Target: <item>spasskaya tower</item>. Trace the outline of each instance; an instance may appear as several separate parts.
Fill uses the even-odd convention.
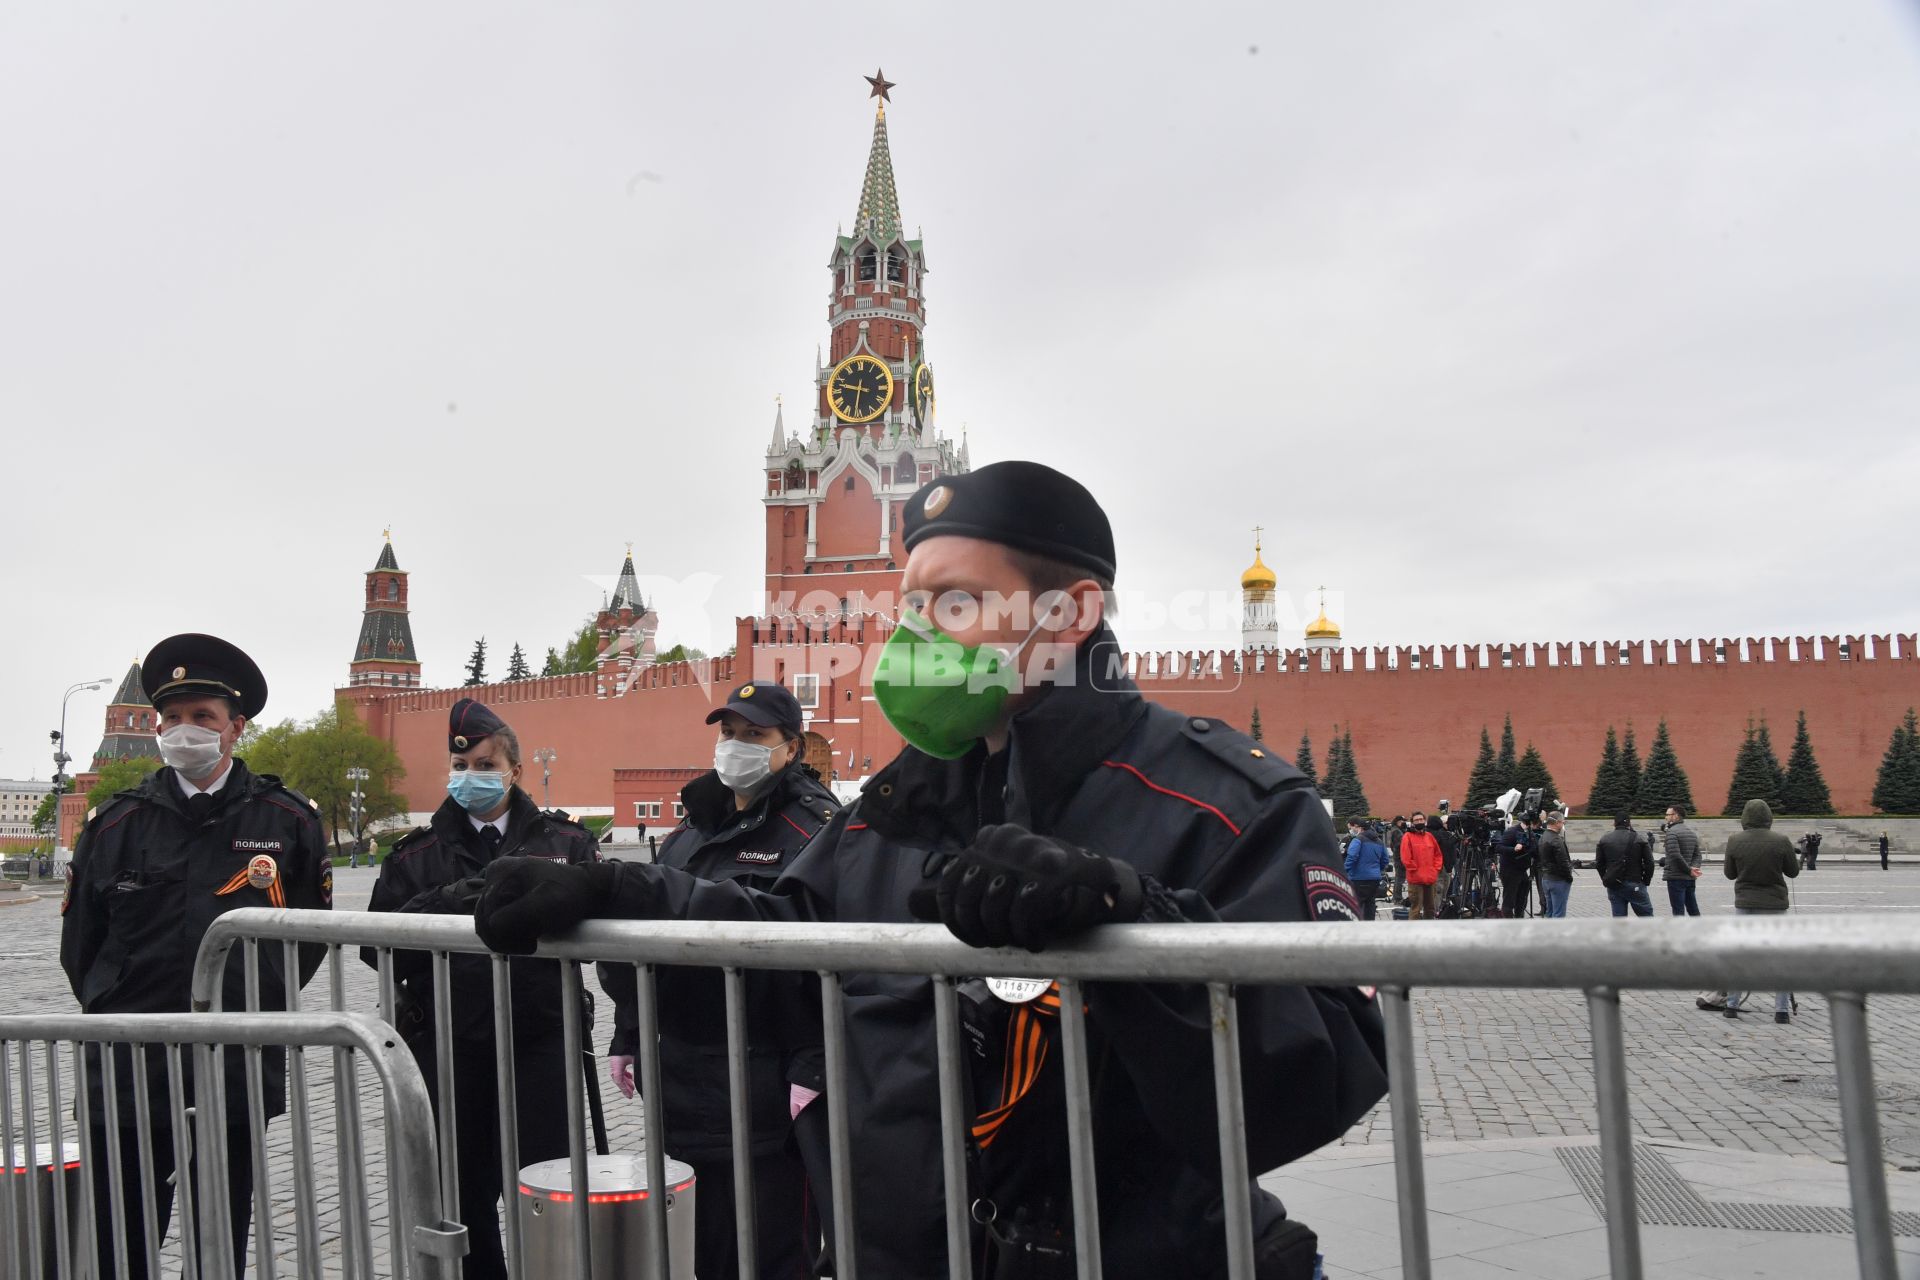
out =
[[[890,153],[887,111],[891,84],[880,72],[868,79],[876,106],[870,150],[851,234],[837,234],[829,262],[828,342],[824,359],[817,353],[811,421],[790,431],[779,407],[765,460],[767,527],[766,589],[771,613],[892,609],[905,556],[900,541],[900,514],[907,497],[933,477],[968,470],[967,450],[939,434],[935,421],[934,377],[926,343],[926,262],[922,239],[905,235]]]

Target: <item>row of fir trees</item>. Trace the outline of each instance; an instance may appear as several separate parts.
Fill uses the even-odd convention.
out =
[[[1324,773],[1317,767],[1310,732],[1303,732],[1294,762],[1323,798],[1331,802],[1336,823],[1343,823],[1349,818],[1365,818],[1371,816],[1371,808],[1359,775],[1350,726],[1344,731],[1336,724],[1330,736]],[[1248,732],[1256,740],[1265,740],[1258,706],[1253,709]]]

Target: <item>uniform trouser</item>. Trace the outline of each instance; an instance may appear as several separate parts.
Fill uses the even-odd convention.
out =
[[[462,1263],[464,1280],[504,1280],[508,1274],[499,1229],[499,1204],[503,1190],[494,1041],[455,1040],[454,1092],[460,1222],[467,1227],[469,1251]],[[566,1061],[561,1035],[556,1027],[548,1040],[529,1037],[515,1045],[515,1086],[517,1106],[518,1160],[520,1167],[569,1155],[565,1071],[582,1069]],[[409,1040],[433,1101],[437,1120],[440,1106],[436,1046],[430,1032]],[[508,1212],[518,1212],[517,1195],[508,1204]]]
[[[1527,870],[1523,869],[1509,873],[1502,873],[1500,877],[1501,886],[1502,907],[1506,918],[1522,918],[1529,914],[1529,901],[1531,894],[1531,877]]]
[[[794,1155],[782,1151],[754,1157],[753,1167],[757,1276],[765,1280],[805,1280],[809,1273],[806,1242],[807,1187],[804,1172]],[[669,1146],[676,1158],[687,1159],[696,1170],[695,1249],[695,1275],[703,1280],[710,1276],[730,1280],[740,1274],[733,1181],[735,1165],[729,1157],[706,1154],[691,1156],[669,1139]]]
[[[128,1261],[124,1280],[147,1280],[144,1220],[137,1128],[126,1124],[118,1134],[125,1245]],[[252,1209],[252,1168],[249,1132],[245,1124],[226,1127],[229,1208],[232,1224],[231,1248],[236,1276],[244,1273],[245,1249]],[[157,1112],[150,1136],[156,1237],[164,1240],[172,1214],[176,1186],[169,1179],[178,1172],[189,1178],[195,1197],[195,1218],[199,1218],[200,1164],[197,1156],[189,1160],[187,1170],[177,1170],[172,1129],[163,1110]],[[96,1232],[103,1280],[116,1278],[114,1218],[110,1199],[112,1183],[105,1126],[95,1125],[90,1130],[90,1163],[96,1218]],[[210,1251],[209,1243],[200,1239],[195,1221],[195,1239],[203,1256]]]

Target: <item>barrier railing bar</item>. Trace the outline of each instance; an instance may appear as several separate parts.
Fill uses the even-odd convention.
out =
[[[225,1054],[212,1045],[197,1044],[192,1047],[194,1104],[187,1110],[193,1121],[191,1128],[197,1161],[176,1164],[176,1183],[185,1179],[189,1170],[197,1170],[198,1184],[195,1189],[200,1209],[199,1238],[204,1247],[215,1243],[211,1258],[201,1258],[201,1280],[230,1280],[246,1268],[243,1240],[241,1256],[233,1257],[229,1252],[233,1228],[226,1138],[227,1134],[224,1088]]]
[[[253,1177],[254,1229],[256,1267],[263,1280],[274,1280],[277,1270],[274,1242],[276,1230],[272,1206],[272,1181],[266,1142],[264,1066],[261,1047],[251,1046],[243,1050]],[[250,1014],[260,1010],[260,996],[257,939],[247,938],[243,950],[246,1009]]]
[[[5,1226],[5,1239],[10,1242],[18,1241],[22,1234],[15,1187],[17,1179],[12,1174],[16,1145],[13,1116],[13,1094],[7,1042],[0,1040],[0,1156],[5,1156],[7,1177],[0,1178],[0,1224]],[[7,1247],[13,1249],[14,1245],[9,1243]]]
[[[1409,989],[1402,987],[1379,988],[1378,1002],[1383,1018],[1388,1055],[1389,1097],[1403,1276],[1408,1280],[1430,1280],[1431,1266],[1423,1156],[1423,1124],[1420,1112],[1418,1066],[1412,1024]]]
[[[388,1026],[398,1028],[394,951],[389,945],[378,945],[375,951],[380,1017]],[[406,1244],[411,1237],[412,1223],[405,1205],[395,1202],[389,1206],[390,1258],[399,1259],[407,1256]],[[404,1170],[410,1154],[397,1146],[390,1114],[383,1118],[383,1132],[387,1150],[392,1153],[396,1168]],[[201,958],[196,961],[195,992],[198,997],[200,973],[211,948],[203,936]],[[211,1003],[203,1003],[196,998],[195,1009],[219,1007],[220,992],[216,985],[211,992]]]
[[[121,1141],[121,1112],[117,1080],[118,1070],[116,1045],[99,1045],[102,1085],[102,1105],[107,1114],[102,1126],[108,1171],[110,1224],[116,1277],[128,1275],[128,1243],[127,1238],[124,1169]],[[94,1156],[90,1132],[86,1137],[89,1159]]]
[[[659,1025],[655,975],[651,965],[635,964],[637,1045],[644,1105],[645,1137],[644,1159],[648,1194],[641,1204],[650,1246],[643,1257],[643,1275],[649,1280],[670,1280],[666,1196],[664,1098],[659,1050]]]
[[[524,1264],[518,1190],[519,1150],[517,1127],[517,1085],[512,1027],[512,1008],[509,958],[496,954],[490,959],[494,1015],[495,1063],[502,1189],[509,1210],[504,1214],[506,1230],[504,1243],[508,1280],[523,1280]]]
[[[173,1154],[176,1219],[180,1225],[178,1235],[183,1259],[201,1258],[203,1268],[205,1261],[196,1243],[200,1235],[195,1215],[197,1199],[192,1177],[188,1176],[196,1150],[185,1097],[183,1059],[180,1042],[170,1042],[165,1045]]]
[[[435,1011],[433,1034],[436,1052],[437,1112],[439,1124],[440,1168],[443,1203],[454,1213],[461,1202],[457,1159],[458,1155],[457,1110],[455,1076],[456,1061],[451,1029],[451,1009],[450,955],[446,950],[434,949],[431,958],[433,997]]]
[[[827,1090],[830,1172],[833,1207],[836,1276],[841,1280],[857,1280],[858,1231],[851,1154],[844,995],[837,972],[822,970],[818,972],[822,1002],[822,1022]]]
[[[337,1046],[333,1051],[336,1126],[352,1136],[354,1158],[350,1159],[347,1143],[336,1143],[337,1178],[342,1202],[342,1259],[344,1280],[372,1280],[371,1217],[364,1179],[364,1152],[358,1094],[357,1061],[352,1051]],[[345,1012],[344,970],[345,956],[340,944],[328,946],[329,1006],[332,1012]],[[358,1212],[346,1213],[348,1206],[359,1206]]]
[[[760,969],[966,976],[977,975],[1256,986],[1397,985],[1407,987],[1490,986],[1506,989],[1584,990],[1600,978],[1616,989],[1696,991],[1718,984],[1739,989],[1819,985],[1823,989],[1920,995],[1920,966],[1912,963],[1920,914],[1868,918],[1786,915],[1789,919],[1647,920],[1622,929],[1615,920],[1414,922],[1391,930],[1332,930],[1313,923],[1114,925],[1097,930],[1071,946],[1043,951],[971,948],[935,924],[593,921],[539,943],[537,957]],[[195,1009],[218,1007],[216,955],[248,932],[307,942],[337,941],[346,927],[365,945],[486,954],[469,917],[244,908],[219,916],[209,928],[194,970]]]
[[[564,1071],[571,1186],[576,1211],[571,1215],[575,1273],[579,1280],[592,1280],[591,1235],[588,1211],[591,1189],[587,1165],[587,1142],[584,1125],[586,1103],[582,1070],[581,1010],[582,1004],[580,963],[570,960],[561,963],[562,1013]]]
[[[24,1120],[24,1163],[30,1170],[37,1161],[36,1102],[32,1083],[31,1046],[25,1039],[18,1044],[19,1071],[21,1078],[21,1108]],[[30,1265],[37,1268],[43,1258],[40,1222],[40,1208],[37,1178],[30,1176],[26,1178],[27,1233]]]
[[[1091,1091],[1083,990],[1078,979],[1059,979],[1061,1033],[1077,1267],[1079,1280],[1099,1280],[1102,1275],[1091,1110]]]
[[[48,1115],[51,1152],[54,1221],[56,1236],[56,1262],[59,1275],[63,1278],[73,1274],[69,1227],[69,1206],[67,1202],[64,1168],[66,1161],[59,1064],[59,1040],[44,1041],[44,1056],[48,1090]],[[34,1163],[30,1154],[29,1165]]]
[[[748,1102],[748,1038],[745,1007],[745,979],[739,968],[730,966],[724,970],[732,1160],[739,1280],[751,1280],[759,1275],[757,1260],[757,1220],[751,1147],[751,1123]]]
[[[1585,992],[1589,1011],[1597,1102],[1597,1126],[1601,1148],[1611,1274],[1614,1280],[1643,1280],[1628,1090],[1619,991],[1610,987],[1591,987]]]
[[[149,1091],[151,1085],[147,1048],[145,1042],[134,1042],[131,1059],[134,1068],[135,1084],[136,1151],[143,1212],[143,1238],[149,1276],[157,1275],[160,1269],[159,1250],[160,1237],[157,1216],[157,1195],[151,1133],[152,1118]],[[115,1046],[103,1045],[103,1052],[111,1053]]]
[[[297,1257],[301,1277],[320,1274],[317,1204],[314,1177],[313,1147],[304,1050],[295,1044],[285,1049],[292,1125]],[[299,945],[288,940],[282,943],[282,966],[285,1011],[301,1012]]]
[[[949,1280],[969,1280],[972,1275],[969,1194],[966,1149],[968,1137],[963,1080],[964,1065],[960,1040],[958,1000],[951,978],[934,979],[934,997],[940,1097],[943,1179],[945,1193]]]
[[[1251,1199],[1245,1133],[1245,1110],[1240,1067],[1236,995],[1228,984],[1214,983],[1207,986],[1211,1021],[1217,1130],[1220,1149],[1227,1265],[1230,1280],[1254,1280]]]
[[[1830,993],[1828,999],[1842,1116],[1842,1124],[1857,1254],[1862,1280],[1894,1280],[1897,1272],[1864,999],[1858,993]]]
[[[87,1227],[85,1245],[86,1275],[97,1278],[101,1273],[98,1245],[98,1208],[95,1202],[93,1171],[94,1165],[91,1147],[91,1102],[85,1081],[83,1045],[77,1041],[70,1044],[76,1112],[76,1143],[84,1163],[79,1185],[81,1197],[82,1219]],[[124,1275],[124,1269],[114,1274]]]

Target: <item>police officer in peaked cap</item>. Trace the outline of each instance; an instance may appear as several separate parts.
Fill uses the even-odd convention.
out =
[[[692,781],[680,792],[685,818],[660,846],[657,862],[700,878],[768,890],[840,805],[802,758],[804,725],[800,704],[786,686],[757,680],[733,687],[705,721],[717,727],[712,769]],[[823,1055],[814,1020],[813,978],[762,971],[748,974],[749,1080],[758,1272],[765,1277],[806,1275],[802,1228],[809,1201],[802,1162],[788,1146],[794,1108],[823,1090]],[[660,1045],[667,1150],[693,1164],[700,1176],[695,1225],[695,1275],[732,1277],[738,1273],[724,989],[718,971],[677,970],[662,988]],[[601,984],[615,1000],[616,1016],[608,1063],[617,1089],[632,1097],[637,1014],[633,967],[611,963],[600,967]],[[795,1144],[821,1150],[820,1113],[808,1106]]]
[[[933,917],[970,945],[1043,948],[1111,923],[1358,920],[1331,824],[1311,785],[1292,765],[1221,722],[1148,701],[1124,674],[1104,610],[1117,567],[1112,530],[1096,499],[1072,478],[1033,462],[1004,462],[925,485],[905,507],[904,612],[874,666],[872,696],[908,744],[763,892],[736,881],[708,882],[671,867],[611,864],[580,869],[523,864],[493,869],[476,918],[481,937],[510,954],[587,916],[897,922]],[[1223,1199],[1211,1077],[1211,1026],[1204,988],[1107,981],[1086,987],[1101,1255],[1112,1280],[1225,1275]],[[1073,1229],[1057,995],[988,982],[961,1000],[986,1057],[976,1065],[969,1196],[981,1227],[975,1258],[981,1274],[1074,1275]],[[850,1130],[865,1137],[852,1152],[860,1269],[884,1277],[944,1273],[945,1237],[932,981],[913,975],[845,974]],[[1381,1020],[1368,994],[1351,988],[1241,987],[1238,1007],[1257,1276],[1304,1280],[1316,1271],[1316,1238],[1252,1179],[1334,1140],[1386,1092]]]
[[[449,711],[447,795],[426,826],[414,828],[393,845],[371,893],[370,910],[439,914],[471,912],[473,897],[466,886],[493,864],[526,861],[555,865],[595,863],[599,854],[593,833],[561,811],[542,811],[520,785],[523,752],[516,734],[491,709],[471,698],[460,698]],[[396,1017],[439,1109],[435,1013],[450,1018],[455,1052],[454,1081],[459,1220],[467,1226],[469,1250],[462,1263],[467,1280],[508,1276],[497,1224],[502,1189],[491,968],[485,955],[450,956],[451,1010],[435,1010],[431,957],[423,952],[395,951],[393,961],[399,1001]],[[512,1008],[519,1163],[523,1166],[569,1154],[565,1072],[583,1070],[564,1056],[560,972],[553,961],[514,960],[512,967]],[[362,949],[363,960],[377,964],[373,949]]]
[[[253,774],[233,752],[246,727],[267,704],[267,682],[252,659],[235,645],[213,636],[183,633],[157,643],[141,665],[141,680],[157,716],[159,769],[91,811],[77,843],[62,922],[60,957],[72,990],[86,1013],[189,1012],[191,970],[200,940],[216,916],[243,906],[331,908],[331,864],[324,829],[312,803],[271,776]],[[130,1048],[115,1048],[115,1095],[106,1098],[99,1046],[86,1047],[96,1230],[103,1276],[148,1276],[135,1102],[136,1080]],[[252,1174],[243,1055],[235,1048],[225,1053],[227,1157],[235,1266],[242,1269],[252,1206]],[[149,1045],[147,1067],[156,1238],[166,1234],[176,1175],[166,1055]],[[260,948],[259,1008],[283,1010],[285,985],[281,947]],[[263,1052],[265,1113],[272,1118],[285,1112],[284,1056],[275,1049]],[[108,1147],[118,1140],[126,1231],[117,1240],[112,1231]],[[224,980],[224,1008],[247,1009],[242,955],[235,949]],[[298,981],[304,986],[325,954],[322,947],[300,949]],[[188,1105],[195,1099],[191,1078],[185,1082]]]

